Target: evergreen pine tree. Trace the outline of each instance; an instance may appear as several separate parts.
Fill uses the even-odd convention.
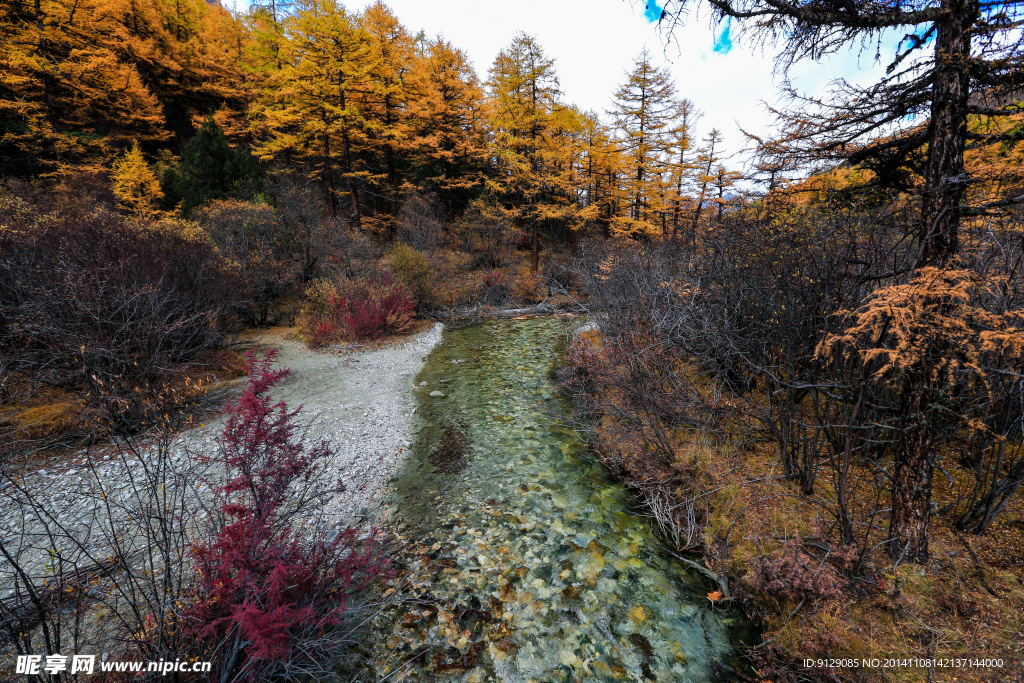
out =
[[[211,200],[234,196],[241,197],[254,192],[259,181],[260,170],[255,160],[246,150],[233,148],[215,121],[211,116],[185,148],[179,168],[164,175],[163,184],[173,202],[180,202],[181,211],[187,214],[195,208]]]

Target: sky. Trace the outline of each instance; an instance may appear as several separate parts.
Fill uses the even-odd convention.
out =
[[[691,100],[704,114],[696,129],[700,137],[714,127],[722,133],[731,166],[741,168],[747,156],[741,152],[745,143],[739,127],[759,136],[771,132],[771,120],[761,103],[777,104],[781,76],[773,73],[773,50],[753,47],[737,36],[734,25],[713,32],[707,16],[691,15],[684,29],[677,31],[668,45],[653,21],[661,10],[628,0],[391,0],[386,2],[412,34],[422,30],[430,37],[441,35],[468,54],[482,80],[498,52],[521,30],[536,37],[548,56],[553,58],[565,101],[602,113],[610,109],[613,94],[645,46],[673,74],[678,94]],[[871,82],[884,73],[884,64],[875,63],[873,46],[860,55],[855,51],[834,55],[821,63],[806,62],[792,69],[789,76],[798,89],[809,94],[821,93],[830,80],[841,77],[857,82]],[[350,11],[360,11],[374,0],[349,0],[345,4]],[[895,41],[882,51],[883,59],[892,55]]]

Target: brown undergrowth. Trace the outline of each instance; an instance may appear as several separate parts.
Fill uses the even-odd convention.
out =
[[[589,405],[594,445],[602,460],[632,489],[675,547],[703,552],[707,567],[726,580],[730,599],[738,602],[762,629],[762,641],[750,651],[753,681],[1024,681],[1024,503],[1016,498],[984,535],[965,534],[956,530],[956,508],[975,483],[962,469],[935,474],[929,561],[924,565],[892,560],[886,552],[888,492],[878,487],[877,462],[855,461],[846,485],[855,532],[854,544],[841,545],[832,513],[836,493],[830,476],[820,476],[811,495],[802,494],[800,482],[785,476],[775,443],[760,439],[738,411],[722,417],[719,429],[662,429],[645,415],[645,407],[601,373],[617,372],[612,351],[601,346],[599,332],[580,334],[570,354],[574,365],[569,391],[600,398]],[[729,398],[692,395],[691,400],[728,409]],[[805,660],[856,660],[859,666],[806,665]],[[928,667],[907,665],[913,659],[966,660]],[[1002,667],[970,665],[976,659],[1002,660]]]
[[[3,444],[0,454],[6,462],[22,465],[63,460],[82,447],[102,443],[108,436],[96,416],[95,408],[79,391],[42,384],[34,384],[21,373],[9,373],[3,376],[4,399],[0,404],[0,438]],[[174,370],[159,389],[154,388],[153,397],[159,396],[162,409],[190,413],[203,414],[211,409],[206,398],[246,374],[243,354],[231,346],[205,350],[195,361]],[[146,425],[139,423],[138,428],[143,431]]]

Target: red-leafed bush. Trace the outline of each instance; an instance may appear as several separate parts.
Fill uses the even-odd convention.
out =
[[[334,304],[346,326],[355,339],[368,339],[390,333],[400,333],[408,331],[414,312],[414,303],[412,297],[404,285],[395,281],[391,274],[387,273],[383,277],[363,283],[351,283],[340,292]]]
[[[318,348],[342,338],[341,329],[337,321],[333,320],[322,320],[316,324],[312,331],[307,336],[307,341],[310,346],[314,348]]]
[[[508,298],[511,288],[510,278],[504,271],[498,270],[491,270],[482,272],[482,279],[485,289],[484,297],[487,302],[493,305],[503,305]]]
[[[807,600],[813,601],[839,597],[846,592],[847,581],[838,574],[834,566],[823,560],[816,560],[805,551],[799,539],[789,541],[778,551],[757,559],[746,579],[750,587],[772,597],[786,599],[796,602]],[[837,551],[837,562],[847,564],[856,555],[854,546]]]
[[[199,578],[199,600],[185,613],[189,632],[203,644],[217,669],[214,680],[257,680],[279,673],[315,672],[323,667],[345,633],[343,624],[353,597],[367,589],[388,567],[371,536],[360,543],[350,528],[332,539],[310,513],[313,503],[332,491],[325,484],[323,460],[332,454],[326,442],[307,448],[302,442],[297,410],[289,410],[284,402],[273,403],[268,392],[290,372],[270,369],[275,353],[270,351],[261,359],[248,356],[249,377],[241,398],[227,408],[229,416],[219,440],[220,448],[216,464],[226,469],[225,483],[215,490],[219,506],[209,541],[195,545],[194,552]]]
[[[374,339],[389,334],[399,334],[409,331],[414,315],[414,300],[408,289],[403,284],[396,282],[389,272],[380,277],[361,281],[344,280],[336,285],[319,280],[307,290],[307,304],[304,308],[300,321],[300,329],[308,344],[314,348],[345,339],[356,340]]]

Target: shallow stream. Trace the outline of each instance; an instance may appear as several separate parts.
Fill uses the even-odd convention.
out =
[[[550,382],[551,369],[563,358],[569,319],[550,317],[525,320],[489,321],[470,328],[446,331],[417,379],[417,436],[406,469],[396,483],[392,507],[407,527],[413,583],[401,608],[382,617],[373,658],[377,676],[390,680],[529,681],[718,681],[735,661],[746,626],[738,613],[712,603],[706,596],[714,587],[666,553],[646,521],[630,511],[628,495],[588,456],[586,442],[551,416],[567,409]]]

